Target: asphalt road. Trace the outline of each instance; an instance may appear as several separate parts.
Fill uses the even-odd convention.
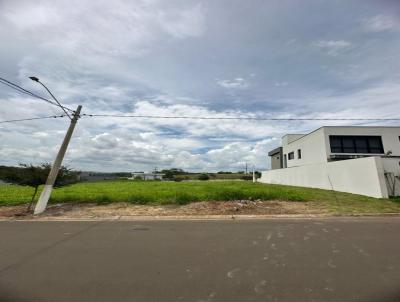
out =
[[[282,219],[235,221],[156,221],[48,222],[0,222],[0,301],[97,301],[276,301],[369,301],[390,302],[400,301],[400,218],[353,218],[349,219]]]

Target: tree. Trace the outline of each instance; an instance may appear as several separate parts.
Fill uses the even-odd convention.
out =
[[[209,180],[209,178],[210,178],[208,174],[202,173],[204,174],[200,174],[198,177],[198,180],[204,180],[202,181]]]
[[[23,186],[29,186],[34,188],[34,192],[32,196],[31,200],[26,211],[30,212],[35,198],[38,191],[39,186],[45,184],[46,180],[51,168],[51,164],[45,163],[38,166],[24,164],[20,164],[20,167],[11,167],[7,169],[0,175],[1,179],[7,182]],[[62,166],[59,171],[55,184],[55,187],[58,187],[76,182],[77,180],[77,173],[66,167]]]
[[[173,180],[178,181],[176,180],[180,178],[176,176],[180,176],[189,174],[188,173],[181,169],[175,168],[170,168],[172,169],[167,169],[161,170],[161,174],[162,172],[164,174],[163,179],[169,180]]]
[[[169,170],[164,170],[160,171],[164,174],[163,177],[163,178],[168,180],[172,180],[174,179],[174,175],[173,171]]]

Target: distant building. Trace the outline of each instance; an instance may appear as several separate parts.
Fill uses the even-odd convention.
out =
[[[133,179],[149,180],[162,180],[162,179],[165,174],[161,173],[153,172],[135,172],[131,173],[132,177],[128,179],[135,180]]]
[[[82,181],[97,181],[110,180],[119,179],[122,177],[119,177],[113,173],[92,172],[88,172],[83,171],[79,173],[79,180]]]
[[[282,146],[267,153],[271,158],[271,170],[262,172],[260,182],[327,189],[383,198],[400,195],[400,127],[350,126],[326,126],[317,129],[307,134],[288,134],[282,137]]]

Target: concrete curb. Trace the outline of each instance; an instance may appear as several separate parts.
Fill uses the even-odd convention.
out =
[[[11,217],[9,218],[1,216],[0,221],[25,221],[29,222],[36,221],[171,221],[204,220],[204,221],[211,220],[223,220],[227,221],[238,220],[258,220],[281,219],[337,219],[342,218],[346,219],[365,218],[400,217],[400,213],[361,213],[356,214],[341,215],[323,214],[293,214],[271,215],[201,215],[179,216],[123,216],[101,217],[35,217],[31,217],[23,219]]]

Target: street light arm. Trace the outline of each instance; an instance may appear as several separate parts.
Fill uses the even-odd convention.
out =
[[[72,120],[71,116],[69,114],[64,108],[61,104],[51,92],[41,81],[40,83],[40,80],[36,78],[38,83],[42,85],[47,91],[56,102],[59,106],[70,119]]]
[[[33,81],[34,81],[42,85],[51,96],[54,99],[58,105],[70,119],[71,121],[72,119],[71,117],[65,109],[61,104],[51,92],[38,78],[34,76],[30,76],[29,78]]]

